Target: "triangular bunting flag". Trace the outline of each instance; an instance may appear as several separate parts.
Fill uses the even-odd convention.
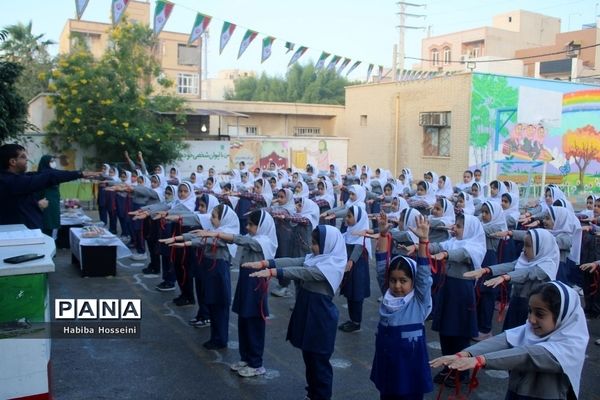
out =
[[[338,75],[346,68],[349,63],[350,63],[351,59],[347,58],[344,58],[344,60],[338,69],[337,72]]]
[[[293,55],[288,64],[288,68],[290,66],[299,60],[299,59],[308,49],[307,47],[301,46]]]
[[[335,55],[330,61],[326,69],[329,71],[330,70],[334,70],[337,63],[341,60],[341,56],[339,56]]]
[[[287,48],[286,54],[293,50],[295,46],[295,44],[291,42],[286,42],[285,45],[286,50]]]
[[[188,41],[188,45],[192,43],[202,36],[202,35],[206,30],[208,26],[211,21],[212,17],[199,13],[198,12]]]
[[[331,54],[323,51],[320,56],[316,64],[315,65],[315,69],[318,70],[322,69],[326,60],[329,56]]]
[[[75,0],[76,6],[76,11],[78,21],[80,19],[81,19],[86,7],[87,7],[89,0]]]
[[[374,67],[374,65],[373,64],[369,64],[369,66],[367,72],[367,76],[366,81],[368,82],[371,75],[372,71]]]
[[[265,61],[271,56],[272,52],[272,45],[275,39],[274,37],[268,36],[263,39],[262,45],[261,60],[261,64]]]
[[[222,29],[220,40],[220,49],[219,54],[221,54],[225,46],[226,46],[232,35],[235,30],[236,26],[235,24],[225,21],[224,22]]]
[[[358,67],[361,63],[361,61],[356,61],[348,71],[346,74],[346,76],[347,76]]]
[[[239,59],[251,43],[256,37],[258,33],[249,29],[248,29],[244,35],[244,36],[240,45],[237,58]]]
[[[129,0],[112,0],[112,21],[113,25],[117,25],[126,9],[129,2]]]
[[[174,7],[174,4],[168,1],[161,0],[157,0],[155,8],[154,21],[153,31],[156,36],[162,31]]]

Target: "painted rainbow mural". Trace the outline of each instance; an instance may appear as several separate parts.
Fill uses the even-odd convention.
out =
[[[592,90],[583,90],[564,94],[563,99],[563,113],[600,110],[600,89],[594,89]]]

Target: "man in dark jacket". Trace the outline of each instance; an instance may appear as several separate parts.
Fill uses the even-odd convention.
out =
[[[27,153],[23,146],[16,144],[5,144],[0,147],[0,225],[11,224],[24,224],[30,229],[41,229],[43,225],[43,214],[38,204],[36,193],[54,185],[82,178],[90,178],[99,175],[93,172],[49,170],[38,173],[27,173]]]

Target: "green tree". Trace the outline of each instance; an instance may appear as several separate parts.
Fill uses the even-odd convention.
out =
[[[43,34],[35,35],[32,32],[32,22],[30,21],[27,25],[20,23],[8,26],[4,28],[6,35],[5,41],[0,44],[0,51],[7,61],[17,63],[24,67],[16,83],[16,87],[19,94],[27,101],[46,90],[49,78],[49,73],[53,66],[53,61],[48,52],[48,46],[55,43],[50,40],[43,40]]]
[[[48,88],[56,94],[49,98],[49,104],[55,107],[56,119],[48,126],[47,145],[56,150],[63,150],[78,142],[83,148],[96,148],[95,162],[121,160],[124,149],[133,154],[139,150],[150,163],[169,162],[177,159],[184,146],[185,131],[181,126],[185,119],[181,112],[185,111],[183,98],[168,95],[165,90],[172,83],[160,77],[160,66],[152,52],[156,47],[156,41],[150,29],[139,24],[131,24],[124,21],[110,31],[111,48],[107,50],[100,60],[96,60],[82,42],[76,45],[72,53],[59,57],[57,67],[52,73],[53,81]],[[176,119],[161,116],[158,112],[180,113]]]
[[[517,108],[518,98],[518,90],[510,86],[506,77],[500,76],[481,74],[472,74],[472,81],[471,112],[471,123],[470,146],[474,148],[478,164],[484,161],[485,154],[488,144],[493,137],[495,128],[496,111],[498,108],[513,107]],[[507,136],[507,132],[504,131],[500,133]]]
[[[320,70],[316,71],[313,64],[310,63],[304,66],[295,63],[288,71],[284,79],[277,77],[270,77],[263,73],[259,78],[249,77],[239,79],[234,82],[234,90],[226,93],[226,99],[231,100],[284,102],[297,102],[323,104],[344,104],[345,98],[345,87],[356,83],[339,76],[335,71]]]
[[[27,120],[27,106],[24,100],[17,92],[15,88],[15,83],[22,69],[21,65],[6,61],[0,54],[0,144],[16,137],[25,130],[28,125]],[[8,32],[4,29],[0,31],[0,44],[8,37]]]

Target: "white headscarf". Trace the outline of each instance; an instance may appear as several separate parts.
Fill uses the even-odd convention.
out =
[[[414,284],[412,289],[407,295],[400,297],[393,296],[389,288],[387,290],[383,297],[380,310],[388,314],[394,313],[401,310],[407,306],[413,298],[415,293]],[[397,259],[402,258],[406,262],[407,262],[411,269],[413,280],[414,281],[418,273],[416,263],[413,259],[400,255],[393,258],[390,262],[390,264],[396,262]],[[424,317],[427,317],[430,313],[432,309],[431,301],[428,308]]]
[[[257,232],[252,238],[259,242],[263,253],[264,259],[269,260],[274,259],[278,244],[274,220],[270,214],[263,210],[260,210],[261,215],[258,227]]]
[[[403,197],[399,196],[394,196],[392,200],[392,203],[394,199],[398,201],[398,210],[387,213],[387,217],[389,218],[393,218],[397,220],[401,219],[400,218],[400,214],[406,209],[410,207],[407,202]]]
[[[176,185],[168,185],[166,186],[165,187],[165,193],[167,188],[170,188],[173,194],[171,202],[166,204],[172,205],[171,206],[172,208],[175,204],[175,202],[179,201],[178,190],[178,186]],[[165,202],[166,200],[166,194],[165,196]],[[195,196],[191,196],[194,197],[195,199]]]
[[[442,217],[434,217],[431,219],[442,221],[446,226],[450,226],[455,224],[455,214],[454,207],[451,202],[447,199],[443,197],[438,200],[442,206],[443,213]]]
[[[155,174],[158,175],[162,178],[166,177],[165,176],[165,171],[163,166],[162,165],[158,165],[157,168],[159,169],[159,173]]]
[[[151,186],[150,179],[145,175],[142,174],[137,176],[142,179],[142,186],[146,187],[147,188],[151,188]]]
[[[580,260],[582,235],[582,228],[579,219],[575,216],[574,212],[564,207],[550,206],[549,208],[549,212],[554,222],[554,226],[551,233],[555,236],[561,233],[567,233],[571,238],[572,242],[569,257],[575,264],[579,264]]]
[[[437,196],[449,198],[453,196],[454,192],[453,189],[452,182],[449,176],[445,176],[445,180],[443,188],[436,191]],[[438,183],[439,182],[434,183],[437,185]]]
[[[432,171],[426,171],[424,175],[431,174],[432,176],[432,181],[431,183],[435,188],[437,191],[437,186],[439,178],[439,176],[436,172]]]
[[[348,189],[349,194],[350,193],[355,193],[356,195],[356,199],[357,200],[353,201],[350,199],[347,200],[345,204],[346,208],[349,208],[354,205],[358,205],[364,208],[366,208],[365,202],[366,196],[366,192],[365,188],[359,185],[351,185]]]
[[[310,223],[311,223],[312,229],[315,229],[319,223],[320,214],[320,210],[318,205],[313,201],[306,197],[301,197],[301,204],[302,206],[300,211],[300,215],[305,218],[309,219]]]
[[[175,178],[173,178],[170,176],[171,174],[169,173],[169,179],[177,179],[178,183],[181,183],[182,181],[182,179],[178,168],[177,167],[173,167],[170,169],[175,171]]]
[[[220,218],[220,223],[218,228],[215,228],[209,218],[208,219],[205,227],[204,222],[202,225],[204,229],[236,235],[240,234],[240,225],[238,216],[232,208],[224,204]],[[232,257],[236,257],[235,256],[237,249],[237,245],[233,244],[227,244],[228,248]]]
[[[406,210],[403,222],[404,231],[408,234],[414,244],[416,244],[420,241],[416,234],[412,232],[411,228],[417,229],[416,219],[421,215],[417,209],[408,207]]]
[[[349,208],[349,212],[351,208],[355,219],[355,224],[347,227],[347,231],[343,234],[346,244],[359,245],[364,245],[370,257],[371,251],[371,246],[370,239],[366,239],[362,236],[355,235],[355,233],[361,232],[369,229],[369,222],[368,215],[365,209],[360,206],[354,205]]]
[[[273,197],[273,193],[270,186],[268,182],[265,178],[259,178],[254,182],[259,181],[262,183],[262,190],[261,194],[265,201],[267,207],[269,207],[271,204]]]
[[[413,181],[413,177],[412,172],[410,168],[405,168],[401,171],[404,175],[409,188]]]
[[[130,171],[126,170],[125,171],[126,177],[124,182],[123,183],[128,186],[134,186],[132,182],[132,174]]]
[[[485,244],[486,239],[482,224],[477,217],[470,215],[464,215],[464,227],[462,240],[455,237],[447,241],[441,242],[440,245],[444,250],[448,251],[456,249],[466,249],[471,259],[474,269],[480,269],[487,250]]]
[[[342,181],[342,178],[341,173],[339,167],[337,163],[334,163],[330,164],[334,167],[333,171],[330,171],[334,173],[335,178],[338,183]]]
[[[504,210],[505,217],[511,217],[516,221],[518,221],[520,217],[519,203],[518,196],[516,201],[515,199],[515,195],[512,193],[506,193],[502,196],[507,196],[511,201],[509,208],[506,210]]]
[[[201,200],[206,204],[206,213],[195,212],[196,215],[202,227],[206,230],[205,226],[212,226],[212,223],[210,221],[211,214],[214,208],[219,205],[219,200],[213,195],[205,193],[197,197]]]
[[[542,210],[545,211],[549,208],[545,200],[545,191],[550,190],[552,198],[552,204],[557,200],[564,200],[566,204],[566,208],[570,210],[570,211],[574,211],[573,206],[567,198],[563,191],[557,186],[553,185],[549,185],[545,188],[540,205],[542,206]]]
[[[528,261],[523,251],[515,263],[515,269],[531,268],[536,266],[542,269],[551,280],[557,279],[556,277],[560,261],[560,252],[557,244],[554,238],[550,232],[544,229],[532,229],[527,232],[527,234],[531,235],[533,251],[533,259]]]
[[[325,190],[325,194],[323,195],[319,195],[315,196],[316,201],[317,200],[325,200],[329,205],[332,209],[335,203],[335,197],[332,184],[330,179],[328,177],[324,177],[327,178],[322,181],[324,185]]]
[[[508,229],[503,211],[501,205],[496,202],[492,201],[485,201],[482,205],[486,205],[490,211],[491,216],[491,220],[488,222],[482,222],[484,226],[493,228],[497,231],[507,231]]]
[[[292,214],[296,212],[294,196],[293,192],[289,189],[288,188],[284,189],[281,189],[285,192],[286,200],[285,204],[279,204],[279,208],[280,207],[284,209],[289,212],[288,213]]]
[[[118,167],[114,166],[115,167],[111,167],[115,172],[114,176],[112,178],[113,181],[119,183],[123,183],[120,179],[120,171]]]
[[[188,197],[185,199],[180,199],[178,195],[176,196],[177,198],[173,203],[171,207],[172,209],[180,205],[184,206],[186,208],[190,211],[194,212],[196,207],[196,197],[194,193],[192,184],[186,181],[177,185],[177,189],[174,193],[178,193],[178,188],[181,186],[186,186],[189,191]]]
[[[309,197],[309,189],[307,184],[303,181],[299,181],[296,185],[300,184],[302,187],[301,193],[298,193],[294,192],[294,197],[297,198]]]
[[[105,163],[101,165],[103,165],[103,167],[102,176],[106,178],[109,177],[110,165],[106,163]]]
[[[478,195],[476,196],[472,195],[473,199],[477,199],[482,200],[485,198],[483,187],[479,182],[473,182],[472,186],[471,184],[471,190],[473,185],[477,185],[478,189]]]
[[[316,267],[322,272],[335,294],[340,285],[343,278],[347,259],[344,238],[338,229],[329,225],[318,225],[320,243],[319,244],[320,255],[309,254],[305,258],[304,264],[309,267]]]
[[[537,345],[541,346],[551,353],[561,366],[562,370],[567,376],[573,389],[574,394],[579,398],[580,381],[582,370],[586,355],[586,350],[589,339],[589,335],[585,315],[580,303],[579,295],[572,289],[561,282],[554,281],[547,284],[556,286],[561,297],[561,306],[554,331],[543,337],[535,335],[529,320],[523,325],[506,331],[506,340],[512,347]]]
[[[159,175],[154,175],[150,176],[150,181],[153,177],[157,180],[159,184],[157,188],[151,188],[157,193],[160,202],[164,202],[165,200],[164,192],[167,185],[167,183],[165,179]]]
[[[196,178],[194,183],[193,184],[194,189],[202,189],[203,187],[203,180],[200,174],[199,174],[195,172],[191,172],[190,177],[190,182],[191,180],[192,175]]]
[[[463,213],[469,215],[474,215],[475,209],[473,200],[473,196],[468,193],[464,192],[462,192],[458,195],[463,197],[465,205],[463,209]]]
[[[508,192],[506,187],[502,181],[497,180],[490,182],[490,196],[485,200],[494,201],[500,203],[501,203],[501,199],[502,195],[503,194]],[[494,182],[496,182],[498,186],[498,191],[496,195],[492,197],[491,192],[492,188],[491,187]]]
[[[289,175],[285,169],[279,169],[277,173],[278,174],[276,178],[277,178],[277,183],[279,186],[277,187],[283,187],[284,184],[288,184],[290,180],[289,177]],[[280,173],[282,177],[280,178],[279,179],[279,175]]]
[[[429,205],[432,206],[434,205],[436,201],[435,190],[433,186],[428,182],[424,180],[420,181],[425,185],[426,193],[425,195],[416,195],[412,197],[415,200],[420,200],[425,202]]]

